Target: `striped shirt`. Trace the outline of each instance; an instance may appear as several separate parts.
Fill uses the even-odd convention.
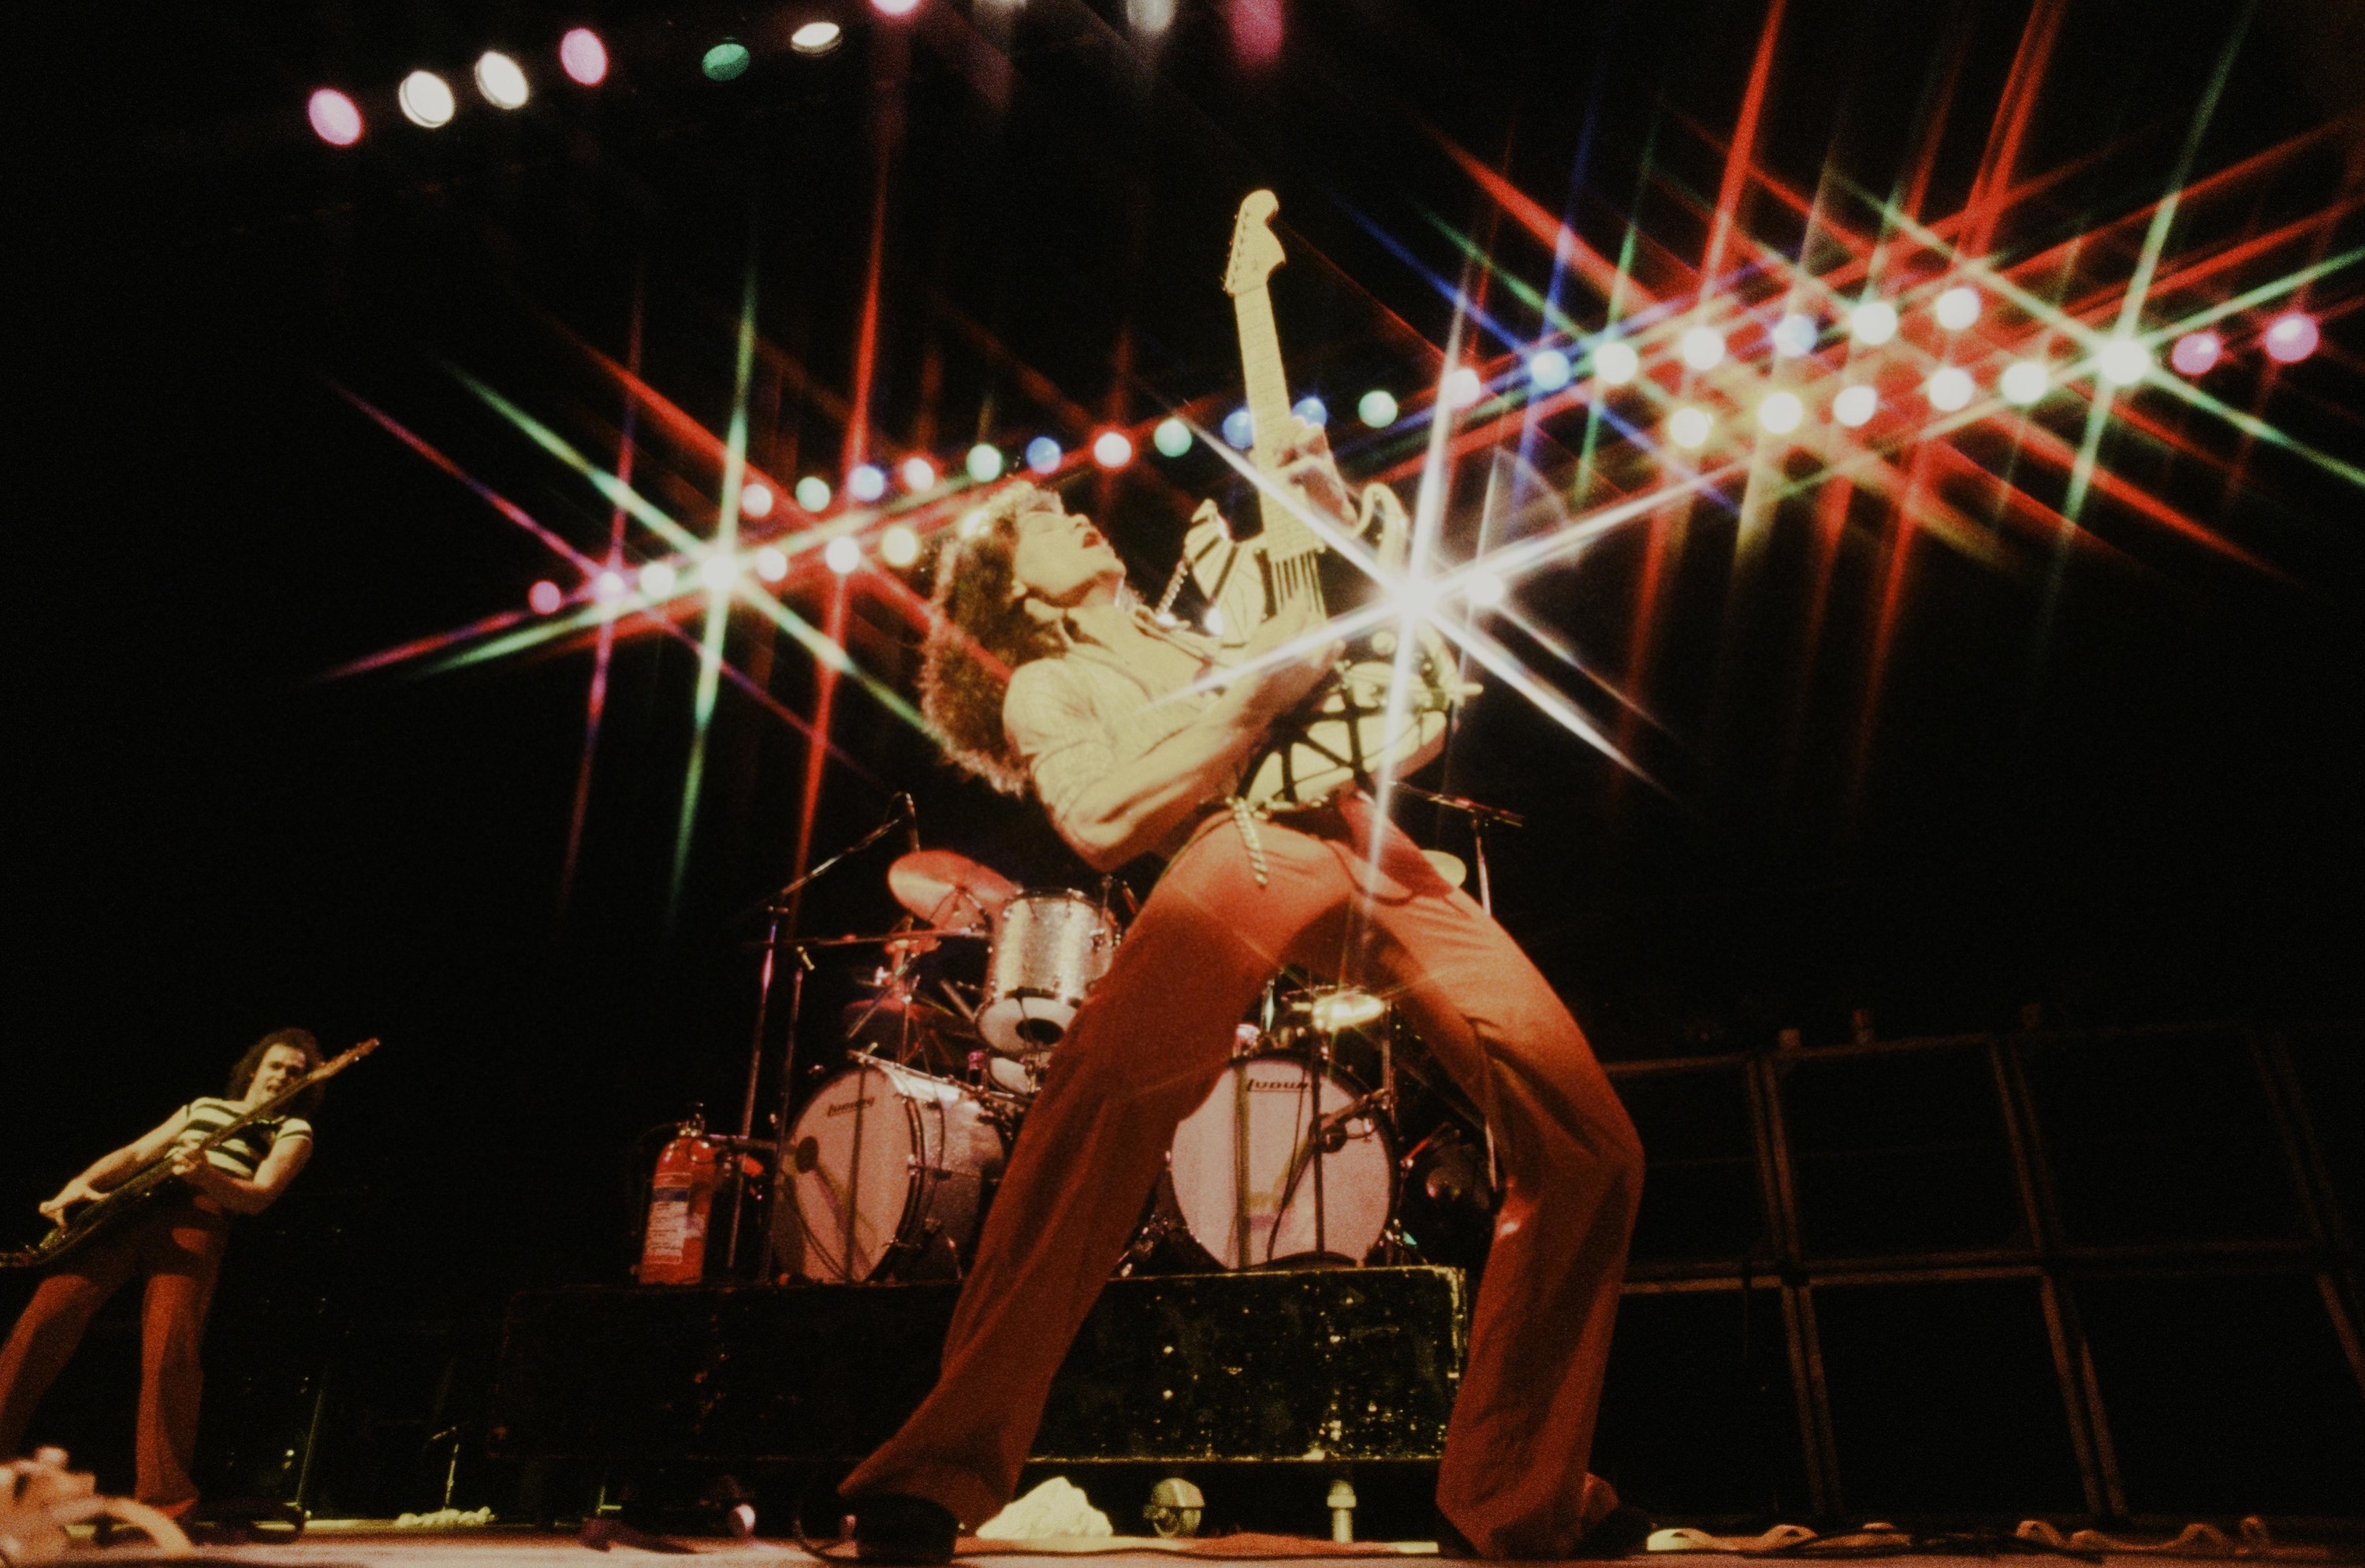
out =
[[[1214,691],[1155,690],[1139,672],[1070,622],[1064,623],[1068,644],[1065,653],[1026,662],[1013,672],[1002,711],[1005,734],[1022,760],[1054,826],[1072,846],[1077,841],[1069,822],[1084,790],[1114,770],[1137,760],[1196,721],[1215,700]],[[1159,627],[1145,612],[1136,611],[1143,630],[1206,660],[1213,644]],[[1170,855],[1190,835],[1187,822],[1160,850]],[[1210,800],[1220,800],[1238,788],[1237,778]]]
[[[207,1162],[231,1175],[252,1181],[264,1158],[281,1138],[313,1137],[311,1126],[300,1116],[285,1115],[250,1125],[207,1152]],[[185,1122],[173,1145],[174,1152],[188,1149],[237,1119],[245,1110],[239,1103],[204,1096],[184,1108]]]

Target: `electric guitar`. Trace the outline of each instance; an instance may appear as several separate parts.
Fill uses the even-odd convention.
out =
[[[1223,286],[1233,300],[1253,436],[1251,460],[1272,483],[1259,488],[1261,535],[1237,541],[1211,503],[1202,508],[1184,541],[1191,574],[1213,609],[1211,630],[1227,647],[1238,648],[1265,618],[1289,605],[1304,604],[1318,622],[1329,620],[1325,575],[1370,585],[1363,573],[1338,558],[1279,491],[1282,460],[1295,428],[1266,279],[1286,258],[1268,225],[1279,205],[1272,192],[1259,189],[1246,196],[1238,213]],[[1248,767],[1240,793],[1252,806],[1317,801],[1342,787],[1364,784],[1383,766],[1408,771],[1440,750],[1452,709],[1464,693],[1434,629],[1421,626],[1410,659],[1412,680],[1393,722],[1388,710],[1396,638],[1388,627],[1351,645],[1338,670],[1276,729],[1272,743]],[[1353,532],[1373,537],[1376,555],[1385,570],[1402,571],[1408,531],[1401,504],[1386,486],[1367,486]]]
[[[180,1182],[171,1168],[186,1154],[204,1154],[247,1127],[270,1119],[305,1092],[328,1081],[376,1049],[380,1042],[375,1036],[351,1047],[271,1098],[248,1110],[194,1145],[170,1148],[58,1224],[32,1248],[0,1254],[0,1270],[41,1268],[65,1258],[145,1206],[156,1194]]]

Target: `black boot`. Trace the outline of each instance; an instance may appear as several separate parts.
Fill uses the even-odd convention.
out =
[[[950,1511],[930,1498],[894,1493],[875,1493],[846,1499],[854,1516],[857,1562],[902,1565],[905,1568],[931,1568],[951,1562],[959,1524]]]

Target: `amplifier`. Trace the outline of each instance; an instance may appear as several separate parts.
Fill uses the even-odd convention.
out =
[[[958,1287],[923,1284],[563,1288],[519,1294],[508,1310],[488,1435],[497,1457],[604,1462],[824,1462],[857,1460],[894,1430],[932,1386]],[[1033,1454],[1045,1462],[1436,1460],[1463,1366],[1468,1313],[1463,1273],[1447,1268],[1286,1269],[1113,1281],[1086,1321],[1054,1383]]]

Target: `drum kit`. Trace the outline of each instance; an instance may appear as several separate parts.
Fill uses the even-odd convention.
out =
[[[1109,968],[1123,935],[1110,898],[1065,888],[1025,889],[953,851],[913,848],[890,866],[888,887],[911,919],[889,935],[795,944],[802,962],[815,947],[876,949],[880,962],[858,980],[866,994],[846,1009],[843,1058],[796,1107],[779,1147],[768,1275],[839,1283],[957,1279],[965,1271],[1008,1152],[1079,1010]],[[1490,1195],[1481,1123],[1389,1004],[1376,995],[1282,974],[1237,1032],[1233,1057],[1204,1101],[1181,1122],[1167,1152],[1166,1169],[1121,1271],[1476,1259],[1439,1254],[1461,1237],[1484,1242]]]

